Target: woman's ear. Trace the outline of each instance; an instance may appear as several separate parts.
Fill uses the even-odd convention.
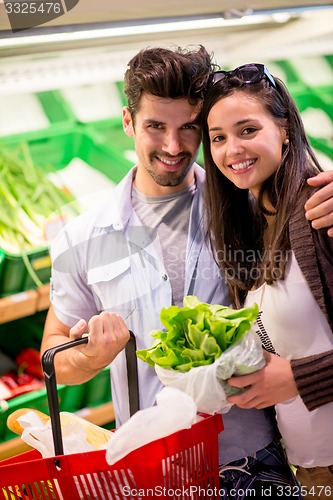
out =
[[[124,131],[127,136],[132,137],[134,136],[134,132],[132,119],[129,108],[127,107],[123,107],[122,113],[122,117],[123,127]]]
[[[288,130],[286,126],[283,126],[282,133],[282,137],[283,143],[284,145],[288,145],[289,143],[289,137],[288,137],[289,135]]]

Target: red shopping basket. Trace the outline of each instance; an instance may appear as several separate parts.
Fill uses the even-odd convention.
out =
[[[58,452],[62,447],[58,400],[54,396],[54,387],[56,383],[54,372],[48,373],[48,362],[53,368],[53,358],[56,352],[87,340],[80,339],[46,351],[43,360],[45,378],[49,400],[51,421],[55,448],[55,457],[42,459],[38,451],[31,451],[0,462],[0,499],[8,500],[21,499],[41,500],[108,499],[115,500],[156,498],[173,498],[178,500],[182,498],[200,499],[205,498],[218,498],[219,485],[218,462],[218,434],[223,430],[222,415],[201,415],[201,420],[188,429],[181,430],[164,438],[156,440],[133,451],[111,466],[106,463],[106,450],[67,455]],[[58,419],[54,419],[56,412]]]

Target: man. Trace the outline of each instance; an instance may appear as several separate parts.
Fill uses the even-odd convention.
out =
[[[138,160],[137,165],[120,183],[113,198],[102,206],[83,215],[71,222],[52,247],[51,307],[46,321],[42,351],[81,335],[89,329],[89,341],[87,345],[61,352],[56,356],[56,370],[58,383],[75,384],[86,382],[111,362],[112,393],[117,424],[121,426],[129,417],[129,409],[125,355],[123,349],[128,339],[128,328],[135,333],[138,349],[148,348],[152,342],[149,331],[161,327],[159,316],[161,309],[172,304],[181,305],[185,295],[195,295],[203,302],[229,304],[227,290],[212,256],[205,229],[203,205],[205,173],[195,162],[200,144],[201,134],[198,117],[209,75],[213,68],[210,56],[202,46],[197,50],[168,50],[160,48],[144,50],[131,59],[125,75],[125,91],[129,105],[123,109],[123,124],[126,135],[133,137]],[[248,478],[255,479],[258,495],[262,485],[296,485],[280,447],[274,443],[276,431],[274,418],[269,410],[243,410],[235,406],[223,417],[225,429],[219,440],[219,453],[225,491],[225,498],[237,498],[228,496],[227,489],[245,489]],[[161,385],[154,372],[148,365],[138,360],[140,408],[152,406]]]

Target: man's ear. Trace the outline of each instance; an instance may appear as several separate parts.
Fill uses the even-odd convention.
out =
[[[123,127],[124,131],[127,136],[132,137],[134,136],[134,132],[132,118],[128,107],[123,107],[122,113],[122,117]]]

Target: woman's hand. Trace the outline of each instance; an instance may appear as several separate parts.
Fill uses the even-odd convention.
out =
[[[290,361],[273,354],[264,351],[266,362],[265,367],[251,374],[228,378],[228,383],[233,386],[238,388],[249,387],[246,391],[238,395],[228,397],[227,401],[238,406],[238,407],[247,409],[252,408],[261,409],[295,397],[298,393],[296,385],[291,368]]]
[[[324,186],[314,193],[305,204],[306,216],[307,219],[312,221],[312,227],[315,229],[326,228],[326,227],[330,228],[327,232],[329,236],[333,237],[333,170],[322,172],[316,176],[308,179],[308,184],[315,187]]]

